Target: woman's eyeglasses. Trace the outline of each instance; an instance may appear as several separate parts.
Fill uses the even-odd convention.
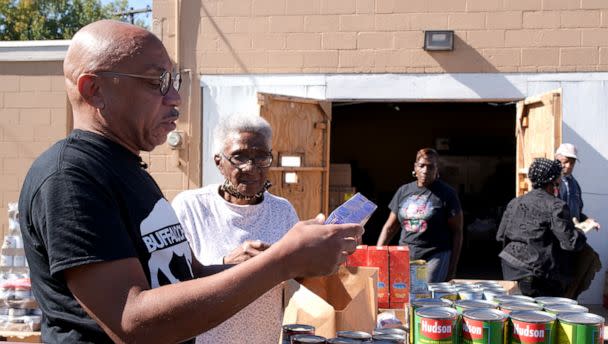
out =
[[[101,71],[94,74],[101,75],[108,75],[120,77],[122,76],[142,79],[155,80],[159,80],[159,90],[161,95],[165,96],[168,92],[171,85],[177,92],[180,89],[182,81],[181,75],[179,72],[173,73],[165,71],[159,76],[153,76],[133,74],[117,72],[109,71]]]
[[[225,159],[238,169],[243,169],[249,164],[253,165],[260,168],[266,168],[271,166],[273,158],[271,154],[256,156],[252,157],[245,155],[237,154],[228,156],[221,152],[222,157]]]

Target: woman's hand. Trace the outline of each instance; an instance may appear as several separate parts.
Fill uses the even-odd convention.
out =
[[[259,240],[247,240],[237,247],[223,259],[223,264],[238,264],[243,262],[259,254],[271,246],[270,245]]]

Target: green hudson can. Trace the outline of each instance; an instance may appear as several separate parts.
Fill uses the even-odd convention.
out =
[[[537,311],[513,311],[510,315],[510,344],[554,344],[555,336],[555,324],[556,316],[547,312]]]
[[[542,296],[534,298],[535,302],[540,304],[544,306],[552,304],[577,304],[579,303],[575,300],[571,299],[562,297],[556,297]]]
[[[416,318],[414,326],[415,340],[415,344],[451,344],[457,342],[456,327],[458,317],[458,313],[455,309],[447,307],[423,307],[416,310]]]
[[[604,318],[595,314],[587,313],[566,313],[558,315],[557,344],[576,344],[580,343],[591,344],[603,344],[604,342],[603,334],[604,324]]]
[[[550,304],[544,306],[544,310],[547,312],[558,315],[568,313],[588,313],[588,308],[581,305],[567,304]]]
[[[407,317],[409,324],[410,334],[409,338],[410,344],[415,344],[415,337],[414,324],[416,321],[416,310],[423,307],[451,307],[453,303],[449,300],[445,299],[421,298],[410,302],[410,304],[408,308]]]
[[[539,311],[543,309],[542,305],[532,302],[508,302],[510,303],[506,303],[500,304],[500,308],[504,313],[509,314],[514,311]]]
[[[508,316],[499,310],[498,309],[474,309],[464,311],[462,317],[462,327],[460,343],[467,344],[503,344],[505,340],[507,327],[506,325]]]
[[[467,310],[478,309],[482,308],[489,309],[487,308],[494,309],[498,306],[494,303],[486,300],[458,300],[454,302],[455,309],[461,313]]]

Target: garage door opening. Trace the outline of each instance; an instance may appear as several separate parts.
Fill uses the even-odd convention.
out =
[[[513,184],[516,171],[516,144],[515,129],[516,107],[514,103],[474,103],[456,102],[426,103],[375,102],[363,103],[344,103],[334,102],[332,108],[330,156],[332,164],[350,164],[352,187],[378,204],[378,209],[366,225],[364,244],[375,245],[381,229],[389,214],[388,205],[396,190],[402,185],[413,181],[412,172],[416,151],[426,147],[436,148],[440,155],[440,177],[454,188],[458,194],[464,211],[464,237],[462,254],[457,274],[458,278],[501,278],[500,262],[497,255],[501,248],[494,238],[504,207],[515,195]],[[398,244],[397,234],[390,244]],[[330,183],[330,200],[332,192]]]

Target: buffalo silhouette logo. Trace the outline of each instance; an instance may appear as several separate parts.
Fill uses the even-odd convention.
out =
[[[140,230],[142,238],[150,254],[148,265],[150,276],[150,284],[152,288],[165,284],[188,280],[193,278],[192,267],[192,256],[191,251],[183,230],[172,208],[165,198],[161,198],[155,205],[148,217],[143,220],[140,226]]]

